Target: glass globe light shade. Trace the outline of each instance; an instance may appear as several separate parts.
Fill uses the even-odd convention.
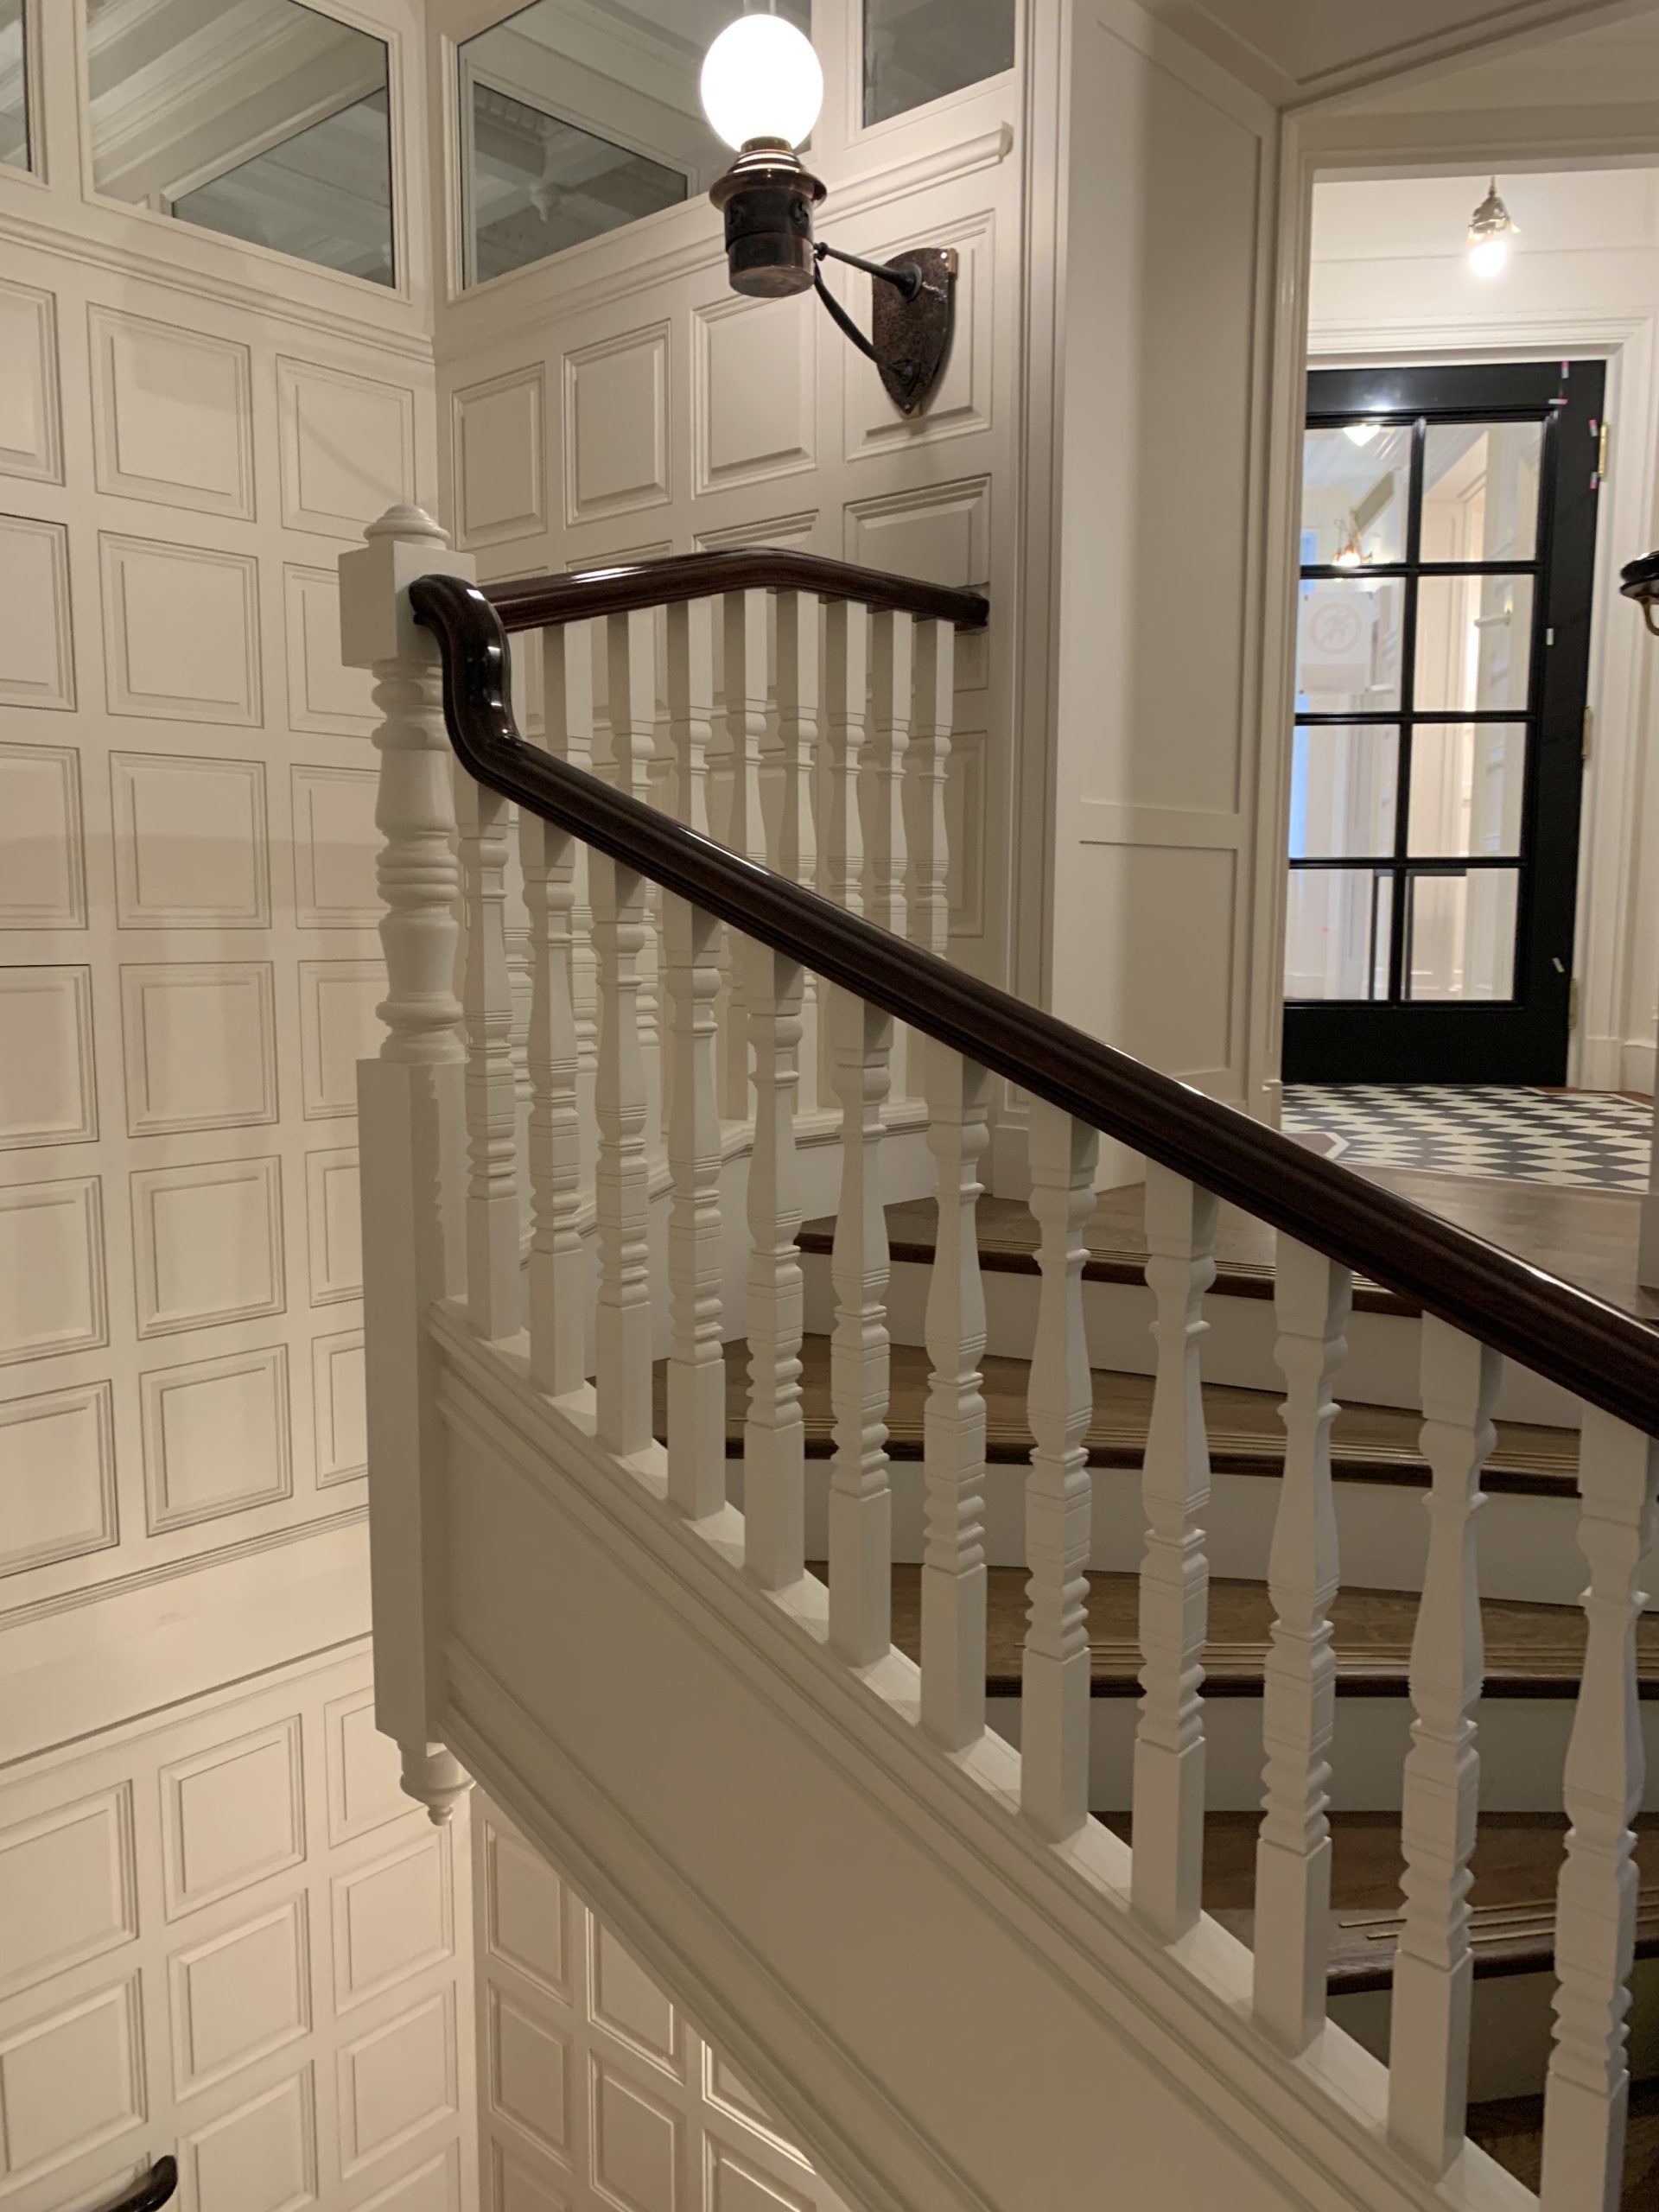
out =
[[[1510,251],[1508,239],[1501,236],[1484,238],[1471,245],[1469,254],[1470,267],[1477,276],[1490,279],[1498,275],[1506,264]]]
[[[822,67],[809,39],[788,20],[771,14],[741,16],[718,35],[706,54],[699,87],[703,110],[714,131],[735,150],[755,139],[771,137],[797,147],[809,136],[820,114],[824,91]]]

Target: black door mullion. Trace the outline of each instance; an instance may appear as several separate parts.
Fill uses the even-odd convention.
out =
[[[1401,643],[1400,697],[1401,719],[1396,747],[1395,832],[1395,873],[1394,879],[1389,998],[1395,1006],[1405,1001],[1411,915],[1408,898],[1414,712],[1415,689],[1419,579],[1416,566],[1421,558],[1427,423],[1421,415],[1414,424],[1409,478],[1406,550],[1408,570],[1405,580]]]

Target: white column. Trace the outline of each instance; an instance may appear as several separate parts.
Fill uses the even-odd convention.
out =
[[[1644,1789],[1645,1767],[1637,1666],[1636,1632],[1646,1599],[1642,1571],[1653,1541],[1659,1483],[1659,1446],[1642,1433],[1592,1408],[1586,1408],[1580,1447],[1579,1541],[1589,1564],[1586,1650],[1567,1764],[1564,1802],[1570,1825],[1557,1899],[1554,2044],[1547,2077],[1541,2205],[1543,2212],[1618,2212],[1629,2102],[1628,2025],[1638,1884],[1632,1824]]]
[[[1483,1502],[1479,1480],[1495,1440],[1492,1415],[1501,1371],[1499,1355],[1430,1315],[1424,1315],[1422,1332],[1423,1452],[1432,1471],[1429,1546],[1409,1669],[1414,1721],[1402,1794],[1403,1925],[1395,1956],[1390,2016],[1389,2133],[1395,2145],[1438,2180],[1460,2152],[1465,2126],[1473,1968],[1467,1901],[1478,1822],[1479,1770],[1475,1713],[1484,1673],[1474,1518]]]
[[[921,1579],[922,1724],[931,1736],[953,1751],[976,1741],[984,1730],[987,1595],[983,1515],[986,1474],[986,1414],[981,1373],[986,1336],[985,1306],[976,1243],[978,1165],[988,1143],[989,1077],[984,1070],[930,1039],[925,1047],[929,1146],[936,1162],[937,1233],[925,1332],[931,1371],[925,1416],[925,1543]]]
[[[1286,2047],[1299,2053],[1314,2038],[1325,2020],[1330,1903],[1329,1753],[1335,1718],[1335,1660],[1329,1611],[1339,1585],[1329,1433],[1337,1411],[1330,1389],[1346,1349],[1344,1334],[1351,1302],[1351,1274],[1323,1255],[1281,1236],[1276,1249],[1276,1358],[1287,1381],[1285,1461],[1268,1578],[1274,1616],[1263,1685],[1264,1808],[1256,1865],[1254,1999],[1256,2019]]]
[[[1085,1441],[1092,1414],[1092,1382],[1084,1325],[1081,1277],[1086,1256],[1084,1231],[1094,1207],[1098,1136],[1092,1128],[1042,1101],[1033,1100],[1030,1126],[1031,1210],[1039,1226],[1041,1282],[1027,1405],[1034,1446],[1026,1485],[1029,1611],[1022,1675],[1021,1809],[1031,1824],[1050,1841],[1063,1841],[1084,1823],[1088,1813],[1090,1675],[1087,1614],[1091,1497]]]
[[[842,1174],[832,1261],[836,1315],[831,1343],[831,1384],[835,1446],[829,1503],[830,1643],[849,1666],[864,1667],[886,1656],[891,1646],[892,1502],[887,1450],[890,1358],[886,1310],[889,1260],[880,1173],[882,1109],[888,1093],[893,1019],[836,986],[827,986],[823,1002],[841,1114]]]
[[[1155,1162],[1147,1161],[1146,1190],[1147,1280],[1155,1302],[1156,1376],[1142,1477],[1142,1503],[1148,1530],[1139,1593],[1142,1694],[1134,1763],[1133,1897],[1136,1907],[1166,1940],[1175,1941],[1195,1923],[1200,1912],[1205,1775],[1202,1656],[1206,1640],[1209,1579],[1203,1523],[1210,1497],[1211,1475],[1200,1377],[1203,1297],[1215,1280],[1214,1250],[1218,1211],[1215,1197]]]

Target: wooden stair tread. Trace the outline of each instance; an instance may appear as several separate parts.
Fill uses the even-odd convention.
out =
[[[1543,2099],[1539,2096],[1474,2106],[1468,2113],[1468,2133],[1526,2187],[1536,2191],[1541,2185]],[[1659,2080],[1631,2083],[1625,2162],[1618,2212],[1652,2212],[1659,2203]]]
[[[1555,1888],[1563,1855],[1567,1824],[1562,1817],[1541,1814],[1488,1813],[1481,1820],[1472,1866],[1471,1938],[1477,1975],[1491,1977],[1546,1970],[1554,1960]],[[1329,1983],[1332,1990],[1349,1993],[1389,1987],[1400,1929],[1402,1857],[1399,1817],[1390,1813],[1332,1814],[1332,1905]],[[1204,1886],[1205,1908],[1249,1944],[1253,1932],[1252,1896],[1258,1816],[1254,1814],[1212,1815],[1206,1823]],[[1637,1956],[1659,1956],[1659,1815],[1638,1817],[1637,1861],[1643,1885],[1638,1901]],[[1128,1838],[1132,1827],[1127,1815],[1106,1815],[1107,1824]]]
[[[1541,1813],[1487,1813],[1481,1819],[1472,1866],[1471,1939],[1478,1976],[1496,1976],[1547,1970],[1554,1957],[1555,1891],[1567,1835],[1565,1818]],[[1389,1987],[1400,1927],[1402,1860],[1399,1816],[1389,1812],[1330,1815],[1332,1840],[1332,1905],[1329,1980],[1332,1990],[1350,1993]],[[1255,1859],[1259,1817],[1255,1813],[1211,1814],[1206,1821],[1204,1877],[1205,1908],[1248,1944],[1252,1941]],[[1637,1861],[1643,1884],[1638,1902],[1637,1956],[1659,1956],[1659,1815],[1638,1816]],[[1126,1814],[1101,1816],[1115,1832],[1130,1840],[1133,1824]]]
[[[1083,1235],[1090,1255],[1084,1269],[1084,1281],[1134,1284],[1143,1282],[1147,1250],[1141,1217],[1143,1190],[1137,1186],[1102,1194]],[[1223,1203],[1218,1209],[1216,1294],[1263,1300],[1273,1297],[1275,1235],[1272,1229],[1236,1206]],[[976,1209],[981,1268],[990,1273],[1037,1274],[1035,1222],[1023,1202],[985,1195]],[[935,1201],[925,1198],[896,1203],[886,1209],[891,1259],[896,1263],[929,1264],[934,1255],[937,1217]],[[1356,1310],[1413,1315],[1421,1310],[1414,1302],[1363,1277],[1353,1287]],[[804,1223],[798,1239],[803,1252],[828,1253],[833,1249],[834,1216]]]
[[[1332,1437],[1333,1466],[1344,1480],[1425,1487],[1429,1473],[1420,1450],[1421,1415],[1408,1409],[1350,1404],[1337,1417]],[[1204,1393],[1212,1471],[1218,1473],[1276,1475],[1283,1462],[1281,1393],[1206,1383]],[[1577,1436],[1573,1431],[1503,1421],[1484,1486],[1491,1493],[1573,1495],[1577,1465]],[[1095,1414],[1086,1441],[1090,1465],[1140,1471],[1150,1415],[1154,1378],[1098,1370],[1094,1373]],[[993,1465],[1025,1465],[1033,1446],[1026,1415],[1029,1363],[988,1355],[982,1363],[988,1459]],[[892,1346],[887,1452],[895,1461],[920,1459],[929,1364],[925,1347]],[[829,1338],[809,1335],[802,1345],[803,1408],[808,1457],[829,1457],[833,1448]],[[726,1345],[728,1451],[741,1458],[747,1387],[747,1344],[741,1338]],[[666,1364],[659,1362],[655,1373],[655,1433],[666,1436]]]
[[[1578,1607],[1490,1599],[1483,1603],[1488,1695],[1568,1697],[1576,1692],[1582,1667],[1586,1623]],[[1418,1592],[1355,1589],[1341,1591],[1332,1609],[1338,1694],[1408,1695],[1410,1649],[1420,1602]],[[1215,1577],[1210,1585],[1210,1637],[1203,1656],[1207,1696],[1260,1696],[1274,1613],[1266,1583]],[[1135,1573],[1096,1571],[1089,1574],[1088,1616],[1093,1696],[1139,1696],[1138,1577]],[[1025,1568],[995,1566],[988,1569],[987,1688],[990,1695],[1019,1695],[1027,1608]],[[920,1661],[920,1567],[913,1563],[893,1567],[893,1641],[901,1651]],[[1637,1630],[1642,1695],[1659,1697],[1659,1615],[1648,1614]]]

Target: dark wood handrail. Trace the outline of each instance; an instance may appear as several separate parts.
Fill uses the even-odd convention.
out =
[[[178,2171],[176,2161],[171,2155],[161,2157],[153,2163],[148,2174],[111,2205],[104,2209],[104,2212],[156,2212],[172,2198],[177,2187]]]
[[[758,547],[721,549],[584,570],[565,575],[521,578],[481,587],[509,632],[748,589],[798,590],[828,599],[858,601],[877,611],[897,611],[975,631],[988,622],[988,602],[982,595],[844,563],[794,549]]]
[[[1376,1186],[1266,1127],[721,846],[519,738],[507,699],[508,652],[502,624],[485,593],[457,578],[429,575],[410,587],[411,606],[442,643],[446,719],[457,755],[477,780],[657,883],[1043,1099],[1399,1294],[1643,1432],[1659,1431],[1659,1334],[1592,1295]]]

